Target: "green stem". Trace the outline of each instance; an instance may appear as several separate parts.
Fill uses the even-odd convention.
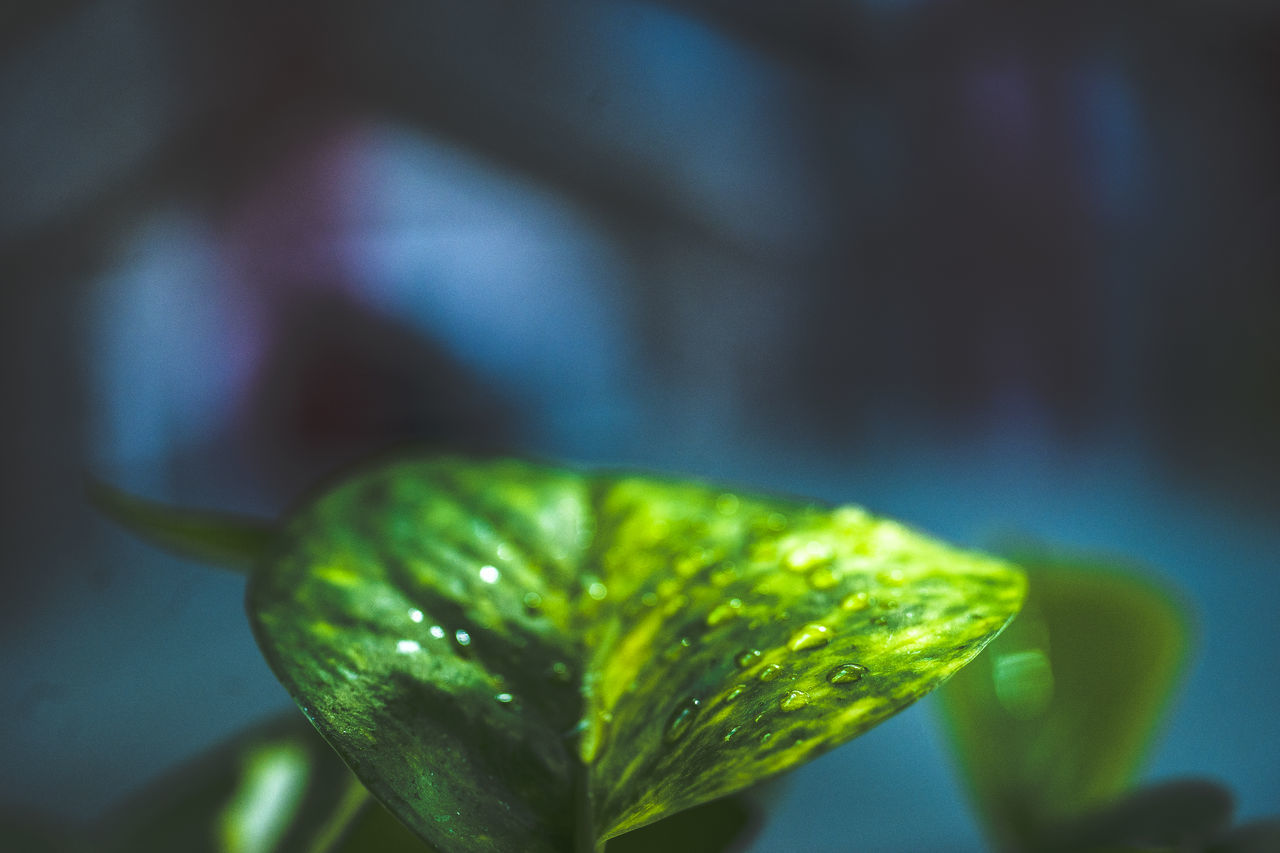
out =
[[[590,764],[578,763],[578,771],[575,775],[575,822],[574,853],[604,853],[604,842],[597,839],[590,792]]]
[[[349,787],[335,807],[329,819],[324,822],[314,836],[306,853],[331,853],[349,829],[352,823],[363,808],[372,802],[366,788],[356,779],[352,778]]]

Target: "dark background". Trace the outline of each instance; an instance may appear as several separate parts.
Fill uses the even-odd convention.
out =
[[[334,467],[403,439],[509,450],[575,462],[638,465],[864,505],[969,545],[1011,532],[1134,558],[1195,606],[1198,648],[1147,776],[1208,775],[1236,789],[1245,817],[1278,811],[1280,755],[1277,607],[1280,603],[1280,6],[1250,0],[1026,4],[951,0],[576,2],[205,2],[11,2],[0,4],[0,434],[3,592],[0,596],[0,802],[88,819],[176,760],[288,703],[254,649],[241,609],[242,579],[153,552],[93,515],[79,496],[85,471],[157,499],[273,515]],[[926,703],[799,772],[754,850],[800,850],[972,850],[982,845]]]

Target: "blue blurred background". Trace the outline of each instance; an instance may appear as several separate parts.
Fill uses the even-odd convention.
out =
[[[0,7],[0,496],[4,590],[0,598],[0,803],[88,820],[176,761],[289,703],[255,650],[241,609],[242,579],[154,552],[93,515],[80,497],[83,472],[166,501],[275,515],[326,472],[404,439],[522,452],[580,463],[641,466],[865,505],[956,541],[979,546],[1009,532],[1135,558],[1196,608],[1196,650],[1146,776],[1207,775],[1236,790],[1244,818],[1280,812],[1280,628],[1280,47],[1280,7],[1251,0],[1025,4],[952,0],[445,1],[338,3],[13,0]],[[795,774],[755,850],[981,850],[981,838],[926,702]]]

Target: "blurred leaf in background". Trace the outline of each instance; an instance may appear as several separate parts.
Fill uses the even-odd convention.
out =
[[[434,849],[410,832],[369,794],[302,715],[290,713],[264,723],[192,760],[133,796],[94,831],[81,833],[14,813],[0,818],[0,849],[16,853],[335,853],[433,853]],[[661,849],[667,853],[726,853],[746,845],[760,825],[759,790],[706,804],[621,838],[609,846],[609,853],[636,853]]]
[[[300,714],[288,714],[242,735],[147,788],[113,816],[88,849],[110,853],[176,851],[219,853],[352,853],[375,850],[385,853],[430,853],[429,849],[369,796],[350,771]]]
[[[1045,849],[1069,819],[1091,814],[1125,792],[1134,780],[1187,658],[1189,627],[1187,611],[1170,590],[1149,579],[1100,560],[1067,558],[1023,547],[1013,553],[1028,571],[1030,590],[1024,610],[983,655],[944,686],[939,695],[951,740],[980,812],[995,843],[1005,849]],[[1205,803],[1206,823],[1212,824],[1224,792],[1214,786],[1187,784],[1127,805],[1112,816],[1122,824],[1146,822],[1152,809],[1167,814],[1169,804]],[[1097,828],[1111,825],[1100,818]]]

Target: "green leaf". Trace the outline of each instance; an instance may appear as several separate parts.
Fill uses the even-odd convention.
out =
[[[431,853],[430,849],[373,800],[337,756],[300,715],[291,714],[249,732],[209,752],[132,798],[132,802],[111,816],[88,847],[100,853],[169,853],[180,850],[192,853],[359,853],[372,849],[387,853]]]
[[[368,788],[413,830],[444,851],[597,851],[604,840],[737,790],[822,754],[906,707],[972,659],[1015,613],[1025,592],[1021,573],[999,560],[958,551],[853,507],[832,510],[689,483],[626,475],[592,475],[509,460],[481,461],[440,457],[413,459],[358,475],[299,511],[286,526],[271,557],[251,577],[247,604],[259,643],[278,677]]]
[[[938,691],[952,743],[991,833],[1002,846],[1030,846],[1063,821],[1098,808],[1125,791],[1133,781],[1186,656],[1187,619],[1165,588],[1109,566],[1069,559],[1061,560],[1042,555],[1020,555],[1029,573],[1030,591],[1022,613],[975,663]]]
[[[177,509],[134,496],[101,482],[90,480],[85,486],[91,502],[116,522],[160,546],[201,561],[243,570],[250,568],[268,549],[274,536],[273,527],[261,521],[234,515]]]

